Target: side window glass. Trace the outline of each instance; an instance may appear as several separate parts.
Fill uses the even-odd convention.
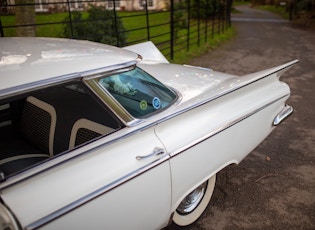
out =
[[[98,81],[100,85],[110,92],[117,101],[134,117],[138,118],[150,115],[160,111],[166,108],[170,105],[175,101],[177,97],[175,93],[160,82],[155,79],[147,73],[139,68],[135,68],[135,69],[121,73],[105,77],[100,78]]]
[[[122,128],[123,126],[107,108],[81,83],[76,82],[71,84],[56,86],[44,89],[15,98],[11,101],[7,100],[3,102],[0,101],[0,170],[0,180],[57,155],[65,152]]]

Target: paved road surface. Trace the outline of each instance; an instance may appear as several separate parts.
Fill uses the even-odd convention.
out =
[[[237,31],[237,36],[226,44],[219,48],[191,61],[190,64],[211,68],[215,70],[238,75],[246,74],[279,65],[298,58],[301,62],[284,74],[282,80],[289,84],[292,91],[292,96],[287,103],[295,107],[295,113],[272,133],[266,140],[238,165],[229,166],[218,174],[216,187],[210,204],[198,222],[184,229],[188,230],[213,229],[315,229],[315,32],[299,29],[288,22],[270,13],[251,8],[247,6],[241,6],[237,8],[244,13],[233,15],[232,22]],[[174,225],[165,229],[175,230],[180,228]]]

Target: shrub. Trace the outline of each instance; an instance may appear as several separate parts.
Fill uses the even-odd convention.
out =
[[[222,6],[223,8],[223,4],[221,1],[215,0],[194,0],[192,3],[192,16],[193,18],[197,18],[199,17],[205,19],[203,18],[208,18],[212,16],[221,9]]]
[[[118,33],[125,30],[121,19],[117,17],[115,23],[114,11],[107,10],[100,6],[93,6],[91,5],[88,11],[87,10],[88,15],[86,19],[83,18],[83,13],[76,11],[71,13],[71,19],[72,23],[70,24],[68,16],[64,19],[65,25],[63,29],[62,37],[65,37],[77,39],[86,39],[92,41],[103,43],[111,45],[123,46],[126,42],[126,37],[125,33]]]

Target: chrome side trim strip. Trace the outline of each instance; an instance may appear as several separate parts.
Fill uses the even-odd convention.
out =
[[[119,186],[120,185],[125,183],[134,178],[155,167],[163,163],[168,160],[169,160],[170,156],[166,155],[142,167],[137,170],[132,172],[125,176],[116,180],[81,198],[50,214],[29,225],[24,229],[29,230],[33,230],[37,229],[42,226],[45,225],[61,216],[62,216],[75,209],[81,206],[90,201],[95,199],[100,196]]]
[[[168,154],[170,154],[172,158],[177,155],[194,146],[214,136],[231,127],[237,124],[251,116],[259,112],[278,101],[288,96],[290,94],[288,94],[274,100],[263,106],[243,116],[238,118],[239,119],[234,120],[227,124],[212,131],[206,135],[202,137],[201,137],[192,143],[181,148],[171,153]]]
[[[226,90],[218,94],[212,96],[204,100],[185,108],[162,119],[158,121],[160,122],[164,122],[162,121],[168,120],[179,115],[198,107],[215,100],[225,96],[238,90],[242,89],[246,87],[262,80],[274,74],[282,71],[286,69],[299,62],[298,60],[293,61],[281,66],[277,69],[265,75],[263,75],[255,79],[250,80],[233,88],[229,89]]]
[[[109,184],[85,196],[78,200],[73,202],[58,210],[49,215],[44,217],[33,223],[25,227],[28,230],[34,230],[56,219],[61,216],[66,214],[71,211],[98,197],[119,186],[138,176],[147,171],[159,165],[181,153],[188,149],[193,147],[198,144],[212,137],[233,126],[264,109],[278,101],[288,96],[288,94],[274,100],[263,106],[231,122],[224,126],[212,131],[206,135],[198,139],[192,143],[181,148],[174,152],[164,156],[140,168],[121,178],[116,180]]]
[[[273,125],[276,126],[278,125],[293,113],[294,110],[292,106],[286,105],[285,106],[281,112],[274,118]]]
[[[53,162],[52,161],[48,162],[50,164],[43,166],[39,165],[39,167],[35,169],[33,168],[24,173],[19,174],[15,176],[9,178],[4,182],[0,183],[0,189],[3,189],[13,185],[21,181],[25,180],[38,174],[41,172],[57,166],[61,164],[65,161],[71,160],[73,158],[78,157],[88,152],[82,147],[80,153],[67,153],[67,156],[62,157],[60,156],[58,157],[59,159]],[[198,107],[222,97],[246,86],[252,84],[265,78],[279,71],[281,71],[297,63],[298,59],[285,65],[281,68],[253,81],[248,83],[226,91],[218,95],[209,98],[205,100],[176,112],[165,117],[157,120],[155,122],[142,127],[138,130],[133,132],[138,132],[154,125],[165,121]],[[178,100],[170,107],[175,106],[182,100],[182,96],[179,92],[172,88],[176,92],[178,96]],[[140,120],[134,120],[127,124],[127,126],[133,126],[140,123],[144,121],[139,119]],[[126,68],[131,67],[129,66],[135,62],[130,62],[125,65]],[[84,79],[89,82],[87,75],[88,75],[86,71]],[[113,68],[118,66],[113,66],[112,69],[111,71],[115,71],[118,69]],[[2,97],[1,93],[4,92],[0,90],[0,99]],[[109,144],[115,140],[112,140],[105,144]],[[69,75],[69,79],[66,80],[73,80],[74,76],[72,79]],[[98,77],[94,75],[90,77],[92,78]],[[103,68],[105,69],[110,72],[109,68]],[[76,77],[81,78],[81,76],[76,75]],[[50,79],[51,82],[54,79]],[[9,93],[7,96],[11,96]],[[131,135],[132,133],[127,134]],[[90,74],[92,74],[91,70]],[[54,82],[57,84],[58,82]]]

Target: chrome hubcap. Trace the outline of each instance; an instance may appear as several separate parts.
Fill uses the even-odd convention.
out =
[[[189,194],[185,197],[178,207],[177,210],[177,212],[183,215],[186,215],[192,212],[200,203],[204,196],[207,186],[207,182],[206,182],[202,184]]]

